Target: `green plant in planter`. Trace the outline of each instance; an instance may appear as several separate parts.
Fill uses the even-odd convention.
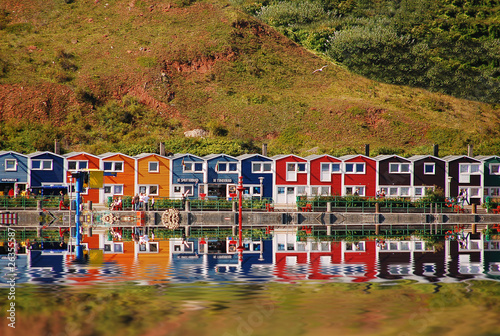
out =
[[[491,240],[491,236],[495,233],[496,230],[491,229],[493,228],[488,227],[482,230],[482,234],[484,235],[485,241],[489,241]]]

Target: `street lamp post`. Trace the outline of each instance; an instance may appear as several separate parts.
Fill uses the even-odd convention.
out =
[[[81,194],[83,187],[84,180],[86,172],[78,172],[73,175],[76,180],[75,186],[76,192],[76,199],[75,230],[75,236],[76,240],[75,245],[75,253],[77,261],[83,261],[83,248],[81,244],[81,219],[80,221]]]

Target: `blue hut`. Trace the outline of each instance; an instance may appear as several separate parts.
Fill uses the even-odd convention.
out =
[[[236,186],[238,182],[239,172],[239,160],[234,157],[224,154],[211,154],[203,157],[207,166],[206,185],[204,186],[204,190],[208,198],[223,198],[230,199],[236,196]]]
[[[22,154],[10,151],[0,151],[0,194],[17,196],[19,194],[24,194],[28,181],[28,157]]]
[[[34,193],[52,194],[51,188],[57,189],[57,193],[59,193],[60,188],[65,185],[64,166],[64,157],[54,153],[46,151],[47,152],[36,152],[28,155],[29,161],[29,171],[30,187]]]
[[[245,188],[245,194],[253,198],[267,198],[272,199],[273,195],[274,165],[274,161],[268,157],[258,154],[246,154],[236,157],[240,161],[241,175],[243,178],[243,185]]]
[[[170,196],[173,198],[199,198],[201,193],[203,198],[204,190],[203,185],[206,172],[206,165],[204,159],[195,155],[189,154],[176,154],[171,157],[171,183]]]

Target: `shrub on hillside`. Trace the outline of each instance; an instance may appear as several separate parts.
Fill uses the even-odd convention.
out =
[[[260,11],[257,14],[258,17],[272,25],[281,26],[287,26],[295,24],[305,24],[320,20],[326,17],[326,14],[323,9],[322,6],[315,2],[306,1],[304,2],[299,1],[297,2],[280,2],[262,7]]]

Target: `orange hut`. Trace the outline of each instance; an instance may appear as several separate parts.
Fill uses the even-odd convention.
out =
[[[64,155],[65,159],[65,164],[66,184],[74,186],[75,182],[71,175],[77,171],[85,170],[90,169],[99,169],[100,163],[100,157],[88,153],[82,152],[72,152]],[[84,202],[91,201],[94,203],[99,203],[99,188],[84,188],[82,195]]]
[[[104,185],[100,193],[100,203],[106,203],[110,197],[134,196],[135,176],[135,158],[119,153],[107,153],[99,155],[101,163],[100,169],[104,171]]]
[[[136,160],[136,167],[135,171],[136,175],[135,179],[136,183],[135,189],[135,193],[143,193],[155,197],[169,197],[170,193],[170,159],[161,155],[149,153],[143,153],[134,157]]]

